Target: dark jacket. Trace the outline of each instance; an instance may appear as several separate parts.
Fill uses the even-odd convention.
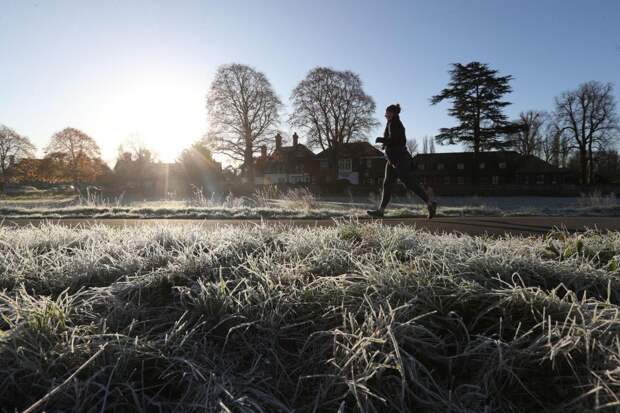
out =
[[[406,141],[405,128],[399,117],[395,116],[392,120],[387,123],[384,133],[383,140],[383,147],[388,158],[400,158],[403,153],[407,152],[406,145]]]
[[[384,131],[384,148],[406,147],[406,141],[405,128],[401,121],[399,117],[395,117],[390,121],[388,121],[386,127]]]

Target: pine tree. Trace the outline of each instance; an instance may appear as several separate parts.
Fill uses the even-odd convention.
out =
[[[453,103],[448,113],[458,119],[460,125],[450,128],[441,128],[439,133],[435,138],[439,144],[451,144],[462,143],[468,146],[474,153],[474,164],[477,164],[478,153],[486,150],[506,148],[510,146],[510,140],[505,137],[518,130],[518,126],[511,123],[503,112],[503,108],[511,104],[501,98],[512,90],[509,83],[513,76],[499,76],[496,70],[490,69],[488,65],[478,62],[471,62],[465,65],[459,63],[453,64],[450,71],[451,79],[447,86],[439,94],[432,97],[430,102],[434,105],[445,100],[449,100]],[[472,170],[472,179],[476,183],[476,166]]]
[[[488,65],[477,62],[472,62],[465,65],[456,63],[450,71],[451,79],[447,88],[443,89],[441,93],[431,98],[431,103],[434,105],[445,100],[452,100],[452,107],[447,111],[450,115],[455,117],[461,122],[458,126],[450,128],[441,128],[435,140],[441,144],[446,143],[450,144],[463,143],[470,147],[476,153],[491,149],[500,149],[506,147],[510,144],[503,139],[507,133],[513,132],[515,126],[509,122],[502,110],[511,103],[502,100],[503,95],[511,92],[510,82],[512,76],[498,76],[497,71],[490,69]]]

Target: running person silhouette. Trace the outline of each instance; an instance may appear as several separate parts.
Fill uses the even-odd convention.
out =
[[[393,184],[399,179],[408,189],[412,191],[426,203],[429,219],[433,218],[436,214],[437,204],[418,182],[414,175],[413,164],[413,159],[406,147],[406,142],[405,129],[399,117],[401,109],[399,104],[393,104],[386,108],[385,115],[387,122],[383,137],[377,138],[375,142],[382,144],[387,160],[383,184],[382,200],[379,209],[367,211],[368,215],[375,217],[382,217],[391,197]]]

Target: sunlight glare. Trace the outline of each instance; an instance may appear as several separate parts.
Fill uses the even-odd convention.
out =
[[[195,85],[184,81],[182,77],[177,78],[171,76],[147,76],[127,82],[111,99],[109,106],[106,111],[109,117],[108,121],[113,123],[114,132],[110,131],[106,134],[113,133],[115,147],[132,136],[136,137],[155,153],[161,161],[172,162],[176,159],[182,150],[188,147],[203,135],[205,127],[204,90],[203,85]]]

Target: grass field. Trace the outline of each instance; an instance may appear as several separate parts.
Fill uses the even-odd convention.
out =
[[[390,227],[345,221],[331,228],[300,228],[265,226],[223,227],[206,231],[202,226],[74,229],[51,225],[19,229],[0,227],[0,410],[23,410],[61,385],[40,407],[48,411],[98,412],[102,411],[369,412],[619,411],[620,399],[620,233],[552,234],[544,238],[494,238],[431,234],[406,227]]]
[[[283,192],[278,190],[258,192],[251,196],[217,196],[207,197],[200,194],[185,200],[141,201],[136,200],[130,201],[119,199],[110,200],[94,198],[84,199],[76,196],[55,198],[48,198],[0,199],[0,216],[8,219],[27,218],[35,219],[92,218],[160,219],[166,218],[211,219],[320,219],[366,216],[366,209],[375,208],[378,202],[376,195],[365,199],[358,197],[318,198],[306,190],[299,189]],[[603,196],[595,194],[587,197],[567,198],[541,197],[438,197],[438,216],[454,217],[463,216],[620,216],[620,204],[614,194]],[[385,215],[396,218],[422,217],[427,215],[426,207],[414,196],[394,198]]]

